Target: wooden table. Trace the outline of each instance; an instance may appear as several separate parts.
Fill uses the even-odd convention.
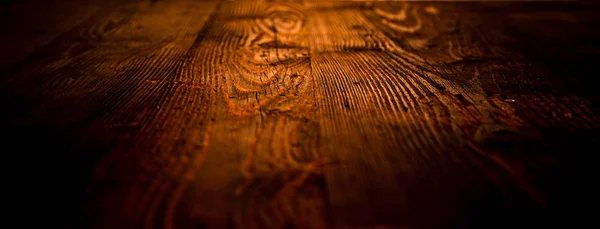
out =
[[[163,0],[145,1],[14,1],[1,6],[0,90],[2,149],[15,198],[22,195],[13,211],[27,215],[21,226],[44,222],[48,228],[148,229],[229,228],[265,229],[376,228],[508,228],[558,226],[576,227],[586,216],[582,207],[592,196],[586,176],[597,152],[600,124],[597,85],[600,44],[600,5],[592,2],[436,2],[296,1],[292,2]]]

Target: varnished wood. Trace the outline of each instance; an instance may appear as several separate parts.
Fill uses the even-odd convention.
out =
[[[599,137],[598,97],[594,81],[598,51],[600,8],[592,2],[478,2],[220,1],[173,0],[169,1],[71,1],[11,3],[3,6],[1,57],[0,100],[4,151],[9,155],[17,193],[26,196],[14,209],[31,219],[43,218],[49,225],[64,228],[163,228],[167,229],[208,228],[503,228],[577,225],[584,214],[579,205],[588,199],[587,166]]]

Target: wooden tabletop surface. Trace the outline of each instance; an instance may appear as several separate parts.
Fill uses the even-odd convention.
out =
[[[597,81],[600,49],[600,3],[580,1],[558,2],[521,2],[499,1],[476,2],[320,1],[216,1],[166,0],[7,1],[0,6],[2,39],[0,43],[0,99],[3,161],[11,177],[5,188],[18,203],[12,211],[26,216],[19,229],[44,221],[48,228],[140,229],[242,228],[247,229],[330,229],[513,228],[576,225],[586,217],[582,207],[592,196],[586,174],[590,174],[600,135],[599,98]]]

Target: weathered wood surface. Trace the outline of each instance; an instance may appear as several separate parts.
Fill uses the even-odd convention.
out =
[[[511,228],[523,226],[577,225],[580,201],[586,201],[585,160],[596,151],[599,121],[596,77],[600,14],[599,4],[586,2],[486,3],[462,2],[328,2],[195,1],[175,0],[171,1],[67,1],[6,4],[2,9],[2,24],[0,96],[4,150],[13,166],[21,167],[14,181],[19,193],[28,195],[15,210],[62,228],[259,228]]]

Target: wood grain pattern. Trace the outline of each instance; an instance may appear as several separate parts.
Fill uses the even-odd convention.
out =
[[[1,9],[8,13],[1,29],[9,32],[0,44],[5,51],[0,62],[0,104],[3,108],[0,126],[6,135],[3,145],[16,165],[25,165],[32,170],[15,179],[15,186],[27,193],[26,203],[15,208],[33,217],[48,218],[47,223],[63,228],[142,228],[146,229],[229,228],[266,229],[311,228],[503,228],[521,226],[575,226],[583,214],[577,204],[589,199],[587,183],[576,180],[588,174],[584,165],[599,136],[598,96],[592,80],[598,53],[598,4],[583,2],[409,2],[387,1],[171,1],[106,1],[38,3],[34,6],[15,4]],[[49,10],[27,21],[46,6]],[[41,28],[39,38],[32,35],[35,28]],[[28,206],[40,206],[33,214]]]

